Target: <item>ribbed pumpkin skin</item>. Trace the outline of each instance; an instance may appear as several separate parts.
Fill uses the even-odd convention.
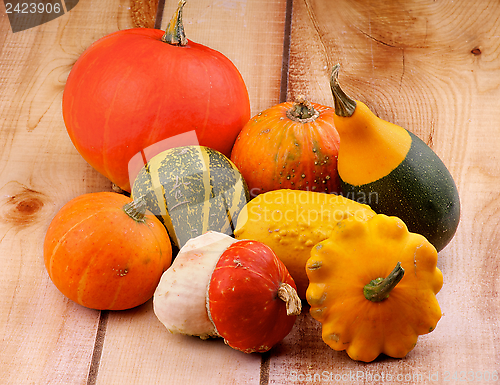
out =
[[[135,307],[144,303],[152,297],[163,272],[171,265],[172,253],[169,237],[164,227],[157,218],[150,213],[145,216],[145,223],[137,222],[127,215],[122,207],[132,200],[124,195],[108,192],[99,192],[80,196],[70,201],[56,214],[47,231],[44,244],[44,261],[48,274],[55,285],[65,296],[83,306],[100,310],[121,310]]]
[[[334,110],[329,107],[311,103],[315,110],[320,113],[318,118],[314,121],[305,123],[294,121],[287,116],[287,111],[292,108],[293,103],[285,102],[272,107],[260,113],[248,121],[238,136],[231,153],[231,159],[239,169],[248,185],[252,197],[265,192],[280,189],[302,190],[319,192],[336,193],[340,191],[339,180],[337,169],[337,160],[339,144],[339,137],[333,122]]]
[[[164,140],[183,133],[196,131],[198,142],[184,144],[199,144],[216,149],[229,157],[234,142],[241,129],[250,117],[250,105],[247,90],[241,75],[231,61],[220,52],[188,40],[187,46],[179,47],[160,41],[164,32],[156,29],[136,28],[112,33],[95,42],[79,58],[72,68],[65,85],[62,104],[63,116],[68,133],[74,145],[83,158],[98,171],[124,190],[130,191],[129,169],[128,164],[132,157],[151,146],[162,142],[163,148],[155,149],[155,154],[172,147]]]
[[[148,209],[160,218],[167,228],[173,241],[180,248],[190,239],[203,234],[210,230],[231,235],[236,224],[237,216],[249,200],[248,189],[240,173],[233,163],[225,156],[217,151],[203,146],[184,146],[165,151],[153,157],[139,173],[133,184],[132,191],[132,196],[137,198],[142,196],[147,203]]]

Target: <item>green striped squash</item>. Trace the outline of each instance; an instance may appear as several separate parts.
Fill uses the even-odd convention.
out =
[[[201,146],[184,146],[167,150],[153,157],[140,171],[133,184],[131,193],[133,198],[143,197],[147,204],[148,209],[160,219],[166,227],[175,245],[180,248],[190,239],[203,234],[210,230],[232,235],[239,213],[249,200],[249,193],[246,183],[235,165],[225,156],[219,152],[210,148]]]

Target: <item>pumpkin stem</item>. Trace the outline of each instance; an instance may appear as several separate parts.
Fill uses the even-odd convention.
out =
[[[123,206],[123,209],[128,216],[137,222],[144,223],[145,221],[145,215],[147,207],[145,200],[140,196],[139,198],[130,202]]]
[[[296,99],[291,109],[287,111],[287,117],[292,120],[303,123],[313,122],[319,115],[319,112],[315,110],[311,102],[305,99],[304,95],[299,95]]]
[[[301,301],[296,291],[292,286],[287,283],[281,283],[278,289],[278,297],[286,303],[287,315],[298,315],[301,313],[302,307]]]
[[[182,9],[186,2],[185,0],[180,0],[178,4],[178,8],[168,24],[165,32],[161,39],[164,42],[172,45],[185,46],[188,42],[185,33],[182,18]]]
[[[401,265],[399,261],[396,266],[387,278],[378,278],[373,280],[368,284],[364,287],[363,291],[365,298],[373,302],[380,302],[388,298],[390,293],[395,286],[400,282],[404,275],[405,272]]]
[[[356,101],[351,98],[344,93],[340,86],[338,82],[338,75],[340,67],[340,64],[336,64],[333,68],[330,80],[330,85],[334,100],[335,106],[335,111],[336,115],[343,117],[349,117],[353,115],[356,108]]]

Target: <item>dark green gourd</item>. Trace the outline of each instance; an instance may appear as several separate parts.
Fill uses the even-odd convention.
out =
[[[460,215],[460,202],[457,187],[448,169],[432,149],[414,134],[403,128],[379,118],[370,111],[366,105],[347,96],[342,90],[338,82],[339,65],[332,70],[331,87],[335,102],[336,115],[334,119],[340,138],[338,165],[342,193],[345,197],[369,204],[375,212],[398,217],[404,221],[410,231],[423,235],[440,251],[452,240],[458,226]]]

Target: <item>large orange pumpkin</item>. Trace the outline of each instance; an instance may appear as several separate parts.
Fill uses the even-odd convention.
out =
[[[336,193],[340,192],[340,182],[337,169],[337,159],[340,139],[333,122],[334,110],[330,107],[307,101],[304,97],[299,96],[295,102],[285,102],[274,106],[260,113],[248,121],[237,138],[232,151],[231,159],[241,173],[247,184],[252,197],[272,190],[283,189],[303,190],[317,192]]]
[[[212,148],[229,157],[234,142],[241,129],[250,117],[250,106],[248,93],[242,76],[232,62],[220,52],[188,40],[183,33],[181,11],[184,2],[182,0],[166,32],[156,29],[138,28],[119,31],[106,36],[95,42],[81,55],[72,68],[64,89],[62,107],[64,121],[69,135],[77,150],[88,163],[122,189],[128,191],[136,173],[153,156],[168,149],[182,145],[200,145]],[[129,164],[134,157],[138,162]]]
[[[110,192],[99,192],[79,196],[69,202],[56,214],[47,231],[44,244],[44,262],[49,275],[56,287],[67,297],[83,306],[94,309],[122,310],[141,305],[152,297],[163,272],[169,267],[172,259],[171,243],[165,228],[153,214],[145,211],[145,205],[134,201],[123,195]]]

